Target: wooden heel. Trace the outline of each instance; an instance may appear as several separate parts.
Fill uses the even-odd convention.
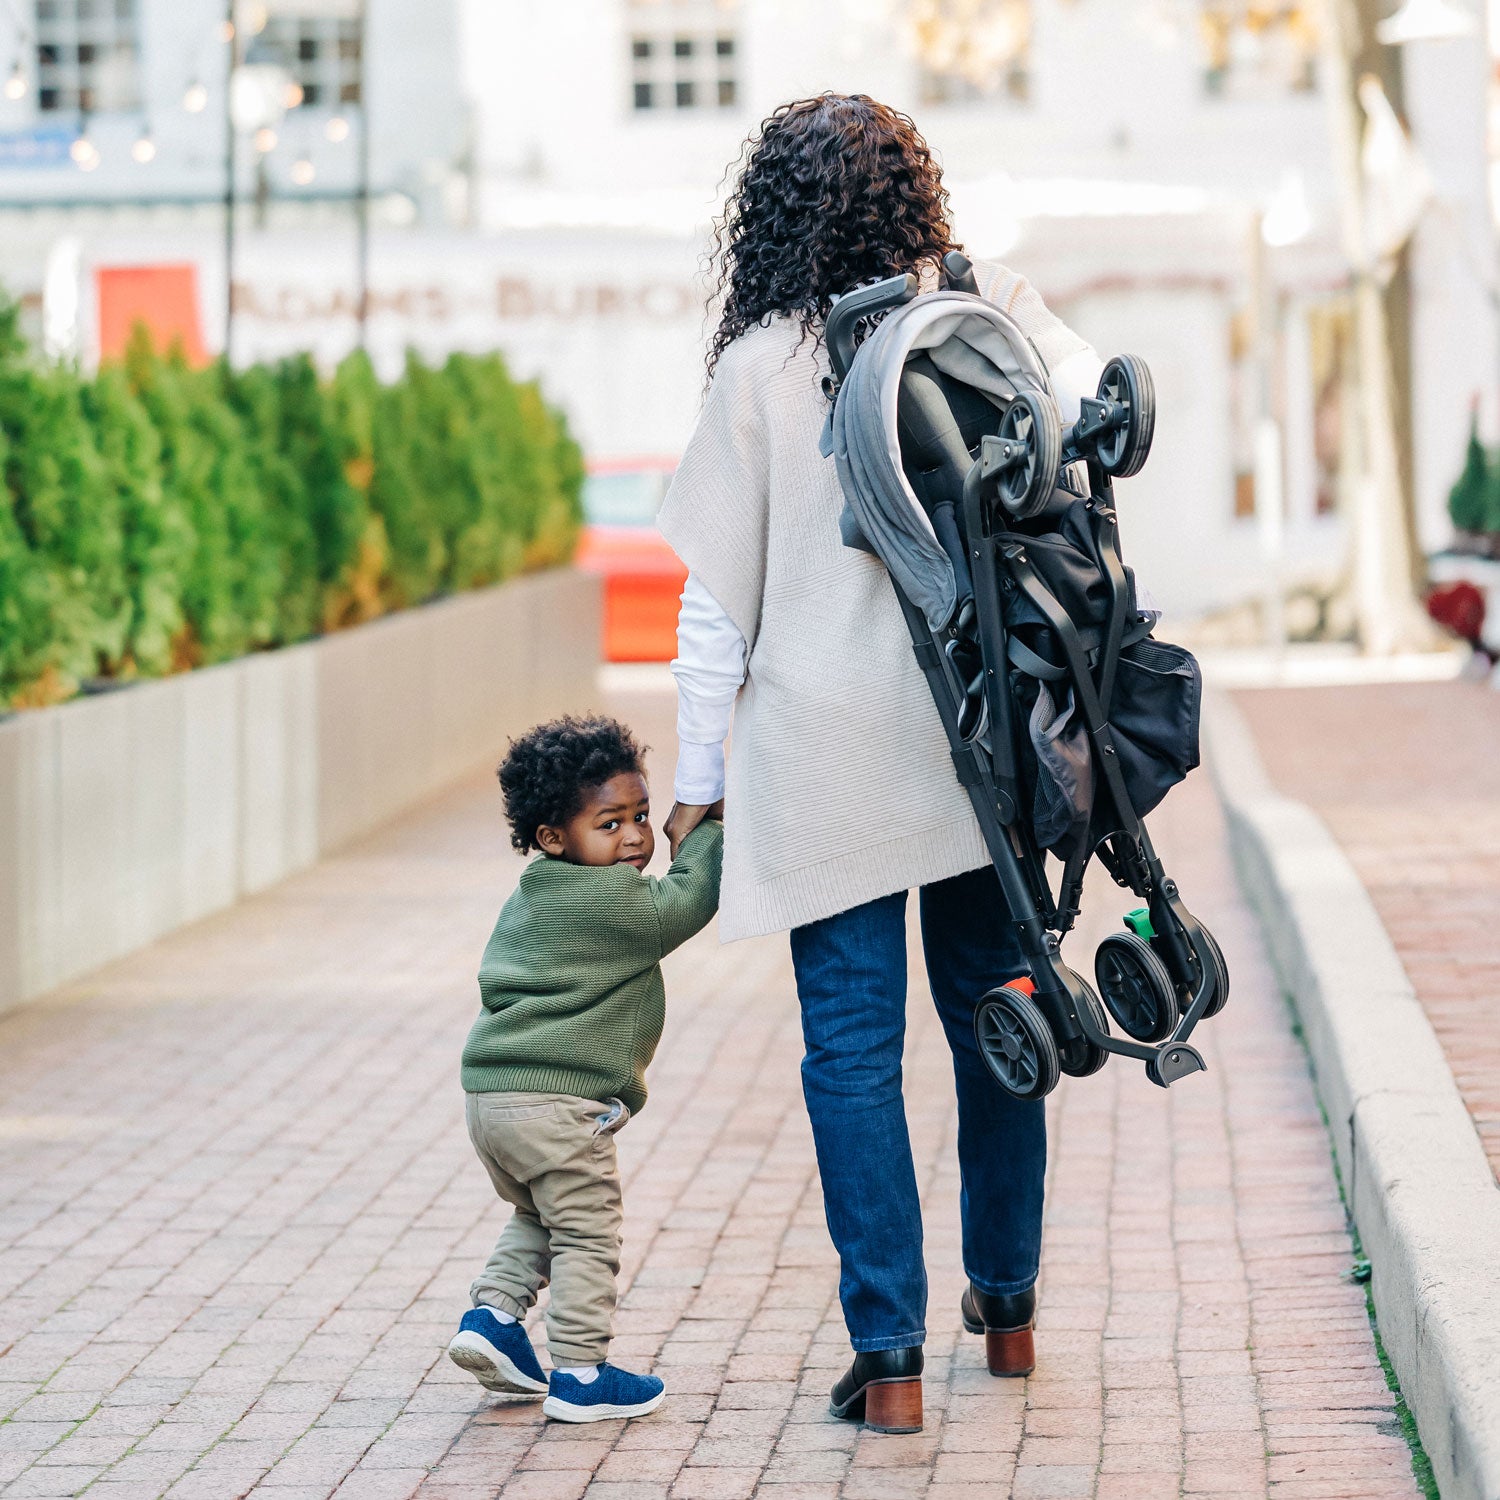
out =
[[[1018,1377],[1031,1373],[1035,1366],[1033,1329],[1029,1326],[1012,1330],[985,1330],[985,1347],[987,1367],[991,1375],[999,1377]]]
[[[922,1386],[919,1378],[874,1381],[865,1387],[865,1425],[872,1430],[885,1433],[913,1433],[922,1431],[923,1421]]]

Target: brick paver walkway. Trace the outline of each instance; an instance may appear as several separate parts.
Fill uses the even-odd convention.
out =
[[[1375,904],[1446,1054],[1492,1165],[1500,1176],[1500,694],[1481,683],[1443,683],[1242,691],[1234,696],[1260,746],[1268,774],[1280,789],[1315,808],[1349,856]]]
[[[1188,892],[1221,934],[1235,974],[1235,1000],[1202,1037],[1213,1071],[1164,1094],[1120,1062],[1056,1095],[1037,1374],[1023,1383],[988,1378],[977,1341],[961,1335],[951,1075],[931,1006],[914,992],[906,1084],[927,1211],[932,1300],[924,1434],[906,1439],[863,1434],[826,1417],[826,1390],[847,1355],[798,1081],[799,1030],[784,940],[720,947],[705,937],[671,960],[669,1030],[652,1074],[652,1105],[623,1133],[628,1243],[618,1358],[661,1371],[671,1395],[658,1415],[629,1425],[546,1426],[535,1403],[489,1398],[441,1352],[502,1216],[464,1138],[455,1072],[480,946],[519,864],[505,851],[494,784],[477,779],[346,855],[0,1023],[0,1480],[6,1496],[340,1497],[475,1500],[694,1500],[957,1497],[1413,1496],[1414,1482],[1372,1346],[1361,1291],[1342,1278],[1351,1254],[1320,1121],[1300,1053],[1227,870],[1216,808],[1201,776],[1156,820]],[[667,743],[664,693],[626,705],[656,744]]]

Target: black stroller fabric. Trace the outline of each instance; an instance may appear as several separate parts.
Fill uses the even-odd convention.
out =
[[[1066,680],[1065,657],[1044,614],[1018,589],[1005,594],[1005,622],[1012,641],[1024,649],[1014,651],[1016,695],[1029,707],[1028,731],[1036,762],[1032,817],[1037,844],[1067,860],[1113,832],[1114,815],[1107,798],[1097,798],[1090,741]],[[1198,762],[1201,677],[1196,659],[1186,650],[1149,637],[1156,615],[1137,610],[1134,573],[1127,568],[1126,638],[1107,715],[1126,792],[1137,817],[1145,817]],[[1072,621],[1086,652],[1096,653],[1107,623],[1110,597],[1107,577],[1081,502],[1069,506],[1052,531],[1023,539],[1031,565]]]
[[[1117,681],[1109,718],[1125,784],[1136,814],[1143,817],[1153,810],[1171,789],[1200,763],[1199,731],[1202,690],[1201,672],[1194,656],[1181,647],[1147,637],[1122,650]]]
[[[1108,719],[1125,790],[1137,817],[1145,817],[1160,804],[1166,793],[1199,764],[1200,672],[1195,657],[1179,646],[1146,638],[1123,649]],[[1036,844],[1066,860],[1093,848],[1119,828],[1109,797],[1099,795],[1093,749],[1069,686],[1031,677],[1017,670],[1012,677],[1015,696],[1025,710],[1034,761],[1021,760],[1021,782],[1028,798]]]
[[[1071,503],[1046,531],[1021,537],[1033,567],[1077,629],[1086,650],[1093,651],[1099,645],[1109,614],[1110,592],[1107,574],[1098,553],[1083,504]],[[1005,624],[1011,635],[1041,659],[1027,664],[1038,675],[1065,676],[1065,657],[1053,638],[1047,618],[1019,589],[1005,597]],[[1127,567],[1127,627],[1153,624],[1137,610],[1134,573]]]

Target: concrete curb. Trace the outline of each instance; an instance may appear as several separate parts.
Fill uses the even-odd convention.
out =
[[[1381,1333],[1445,1500],[1500,1500],[1500,1191],[1442,1051],[1391,941],[1349,860],[1310,808],[1278,794],[1267,779],[1253,739],[1229,696],[1211,691],[1204,719],[1211,769],[1226,815],[1242,887],[1258,914],[1274,964],[1299,1013],[1353,1217],[1373,1268],[1372,1290]]]

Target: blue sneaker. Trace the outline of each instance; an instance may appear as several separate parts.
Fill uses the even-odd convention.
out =
[[[466,1313],[461,1320],[460,1329],[448,1346],[449,1357],[460,1367],[472,1373],[487,1390],[510,1393],[537,1394],[547,1391],[548,1385],[523,1325],[518,1322],[502,1323],[489,1307],[476,1307]]]
[[[664,1398],[664,1383],[655,1376],[634,1375],[604,1362],[594,1382],[585,1384],[573,1376],[553,1370],[548,1395],[541,1408],[548,1417],[576,1423],[642,1416],[655,1410]]]

